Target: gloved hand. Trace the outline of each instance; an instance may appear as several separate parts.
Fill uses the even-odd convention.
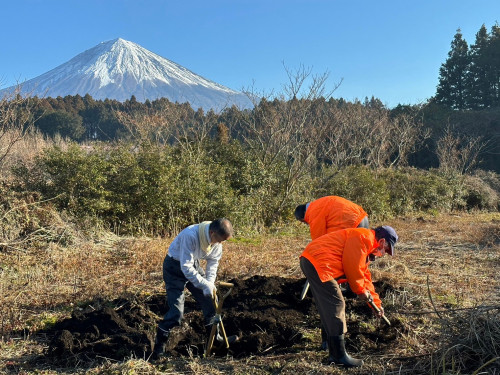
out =
[[[208,281],[204,284],[203,289],[203,294],[206,296],[212,297],[215,294],[216,290],[215,284],[212,282]]]
[[[373,301],[373,299],[369,291],[367,289],[365,292],[357,295],[358,298],[362,301],[368,302]]]

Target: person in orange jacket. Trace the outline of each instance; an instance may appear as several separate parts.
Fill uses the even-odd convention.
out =
[[[384,313],[381,301],[374,288],[368,266],[368,260],[370,255],[382,257],[386,253],[394,256],[394,248],[398,238],[395,230],[389,226],[381,226],[374,229],[358,228],[348,228],[328,233],[311,241],[300,256],[300,266],[308,281],[320,315],[322,325],[326,331],[329,354],[328,360],[330,364],[340,364],[346,367],[357,367],[362,365],[363,361],[349,356],[345,349],[344,335],[347,331],[345,312],[345,302],[339,284],[347,282],[352,290],[360,300],[368,302],[372,301],[379,307],[380,311],[377,316],[382,317]]]
[[[364,228],[369,228],[368,216],[362,207],[344,198],[337,196],[326,196],[308,203],[297,206],[294,213],[296,219],[309,225],[311,239],[313,240],[323,235],[340,229],[361,227]]]
[[[359,227],[362,228],[369,228],[369,222],[368,215],[362,207],[340,196],[326,196],[308,203],[297,206],[294,213],[296,219],[309,225],[311,239],[313,240],[325,234],[342,229]],[[327,350],[328,345],[325,329],[321,328],[321,337],[322,341],[321,346],[321,350]],[[304,286],[304,290],[308,291],[308,283],[307,280]],[[372,255],[370,260],[375,260]]]

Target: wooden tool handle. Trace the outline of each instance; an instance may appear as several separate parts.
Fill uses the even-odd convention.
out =
[[[217,322],[212,325],[212,327],[205,352],[205,357],[209,357],[210,356],[213,345],[215,338],[217,326]]]
[[[373,301],[369,301],[370,306],[378,313],[380,313],[380,309],[378,307]],[[387,317],[384,315],[383,314],[381,318],[390,326],[391,324]]]

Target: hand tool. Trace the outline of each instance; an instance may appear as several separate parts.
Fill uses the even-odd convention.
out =
[[[369,305],[378,313],[382,312],[381,311],[378,307],[374,302],[373,299],[369,299],[368,302]],[[384,315],[383,314],[381,318],[385,321],[387,325],[391,326],[391,324],[387,317]]]
[[[214,291],[212,298],[216,313],[208,341],[205,353],[205,357],[210,357],[211,352],[217,331],[217,326],[219,326],[227,349],[229,348],[229,344],[223,323],[222,322],[222,316],[221,316],[223,301],[228,297],[232,290],[235,284],[224,282],[219,282],[218,287],[226,287],[230,289],[218,300],[216,291]]]
[[[306,279],[306,281],[304,285],[300,296],[300,300],[303,300],[305,297],[308,291],[309,287],[309,283]]]

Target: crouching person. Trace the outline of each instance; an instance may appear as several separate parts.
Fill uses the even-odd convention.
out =
[[[356,228],[343,229],[335,232],[328,233],[310,242],[300,257],[300,266],[309,283],[320,317],[322,325],[326,331],[328,344],[329,355],[328,360],[330,364],[338,364],[348,367],[360,367],[364,361],[352,357],[347,354],[345,347],[344,335],[347,331],[345,312],[345,302],[339,284],[348,282],[351,290],[363,301],[372,301],[379,307],[380,312],[375,314],[380,318],[384,313],[380,298],[374,289],[368,265],[370,255],[380,257],[387,253],[394,256],[394,247],[398,239],[395,230],[389,226],[382,226],[374,229]]]
[[[219,261],[222,255],[222,242],[230,238],[233,233],[232,225],[228,219],[223,218],[212,221],[207,221],[189,226],[180,232],[170,245],[163,263],[163,279],[165,283],[168,310],[163,319],[158,326],[153,353],[153,359],[164,353],[166,343],[172,328],[180,325],[183,317],[185,296],[183,289],[187,288],[200,306],[204,317],[204,322],[209,333],[214,323],[215,311],[212,298],[216,290],[215,282]],[[200,260],[206,260],[206,267],[205,272],[200,266]],[[216,340],[220,343],[224,342],[222,336],[217,332]],[[228,337],[229,343],[236,341],[236,335]]]

